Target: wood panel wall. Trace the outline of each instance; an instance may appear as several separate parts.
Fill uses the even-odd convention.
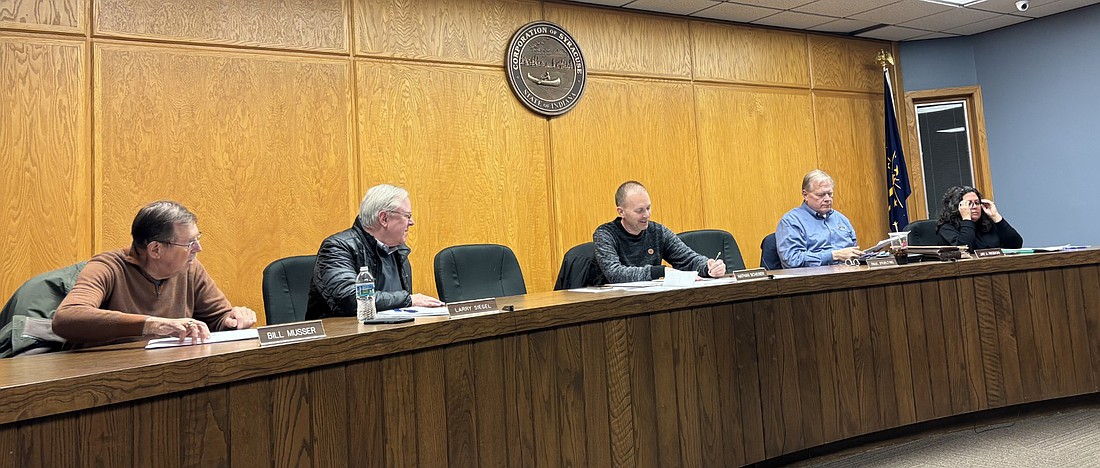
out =
[[[613,190],[622,180],[637,179],[651,187],[655,220],[678,232],[698,228],[726,228],[739,239],[747,265],[759,263],[758,241],[798,202],[801,175],[818,166],[837,178],[837,206],[852,219],[864,244],[885,237],[881,78],[873,55],[891,44],[532,0],[341,0],[269,2],[217,0],[56,0],[38,3],[0,0],[0,108],[15,110],[0,115],[0,157],[6,169],[0,176],[4,222],[0,223],[0,248],[13,253],[0,260],[0,299],[32,276],[128,244],[128,227],[138,206],[156,199],[178,199],[197,212],[204,237],[203,261],[233,303],[261,310],[261,270],[276,258],[314,253],[322,238],[350,225],[364,190],[381,181],[408,186],[417,224],[410,233],[415,290],[433,295],[432,256],[449,245],[486,242],[508,244],[518,255],[530,291],[550,290],[565,250],[590,238],[595,226],[614,218]],[[525,110],[509,92],[502,69],[503,52],[514,30],[537,18],[561,23],[582,44],[591,74],[586,94],[574,111],[550,121]]]

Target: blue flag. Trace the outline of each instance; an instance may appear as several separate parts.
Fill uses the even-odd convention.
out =
[[[885,96],[885,137],[886,159],[886,179],[888,190],[889,218],[890,230],[894,232],[900,231],[908,225],[907,199],[911,192],[911,188],[899,133],[892,91],[888,71],[884,70]]]

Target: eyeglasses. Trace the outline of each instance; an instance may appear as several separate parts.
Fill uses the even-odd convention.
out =
[[[411,212],[409,213],[393,210],[387,210],[386,212],[400,215],[404,217],[409,223],[413,223],[413,216]]]
[[[185,248],[189,250],[193,250],[195,245],[198,245],[203,234],[200,231],[193,240],[186,244],[182,244],[165,241],[156,241],[161,243]]]

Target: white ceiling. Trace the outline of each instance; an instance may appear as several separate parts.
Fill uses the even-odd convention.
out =
[[[1094,4],[1099,4],[1100,0],[1030,0],[1030,7],[1022,13],[1015,6],[1016,0],[986,0],[968,7],[957,7],[931,3],[920,0],[566,0],[572,2],[616,7],[626,10],[637,10],[803,30],[825,32],[894,41],[909,41],[975,34]]]

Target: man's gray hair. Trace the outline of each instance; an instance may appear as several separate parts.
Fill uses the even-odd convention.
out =
[[[185,207],[177,202],[166,200],[151,202],[139,210],[134,219],[131,226],[132,248],[136,251],[144,251],[150,242],[174,242],[175,226],[179,224],[193,224],[197,223],[197,217]]]
[[[360,224],[363,229],[370,229],[378,226],[380,212],[393,210],[397,208],[409,195],[406,189],[386,184],[381,184],[370,188],[362,200],[360,205],[359,214]]]
[[[831,176],[820,170],[816,169],[804,175],[802,186],[802,190],[809,192],[812,191],[813,187],[821,183],[826,182],[830,184],[835,184]]]
[[[615,202],[617,207],[621,207],[624,205],[626,197],[630,194],[636,191],[646,191],[645,187],[639,182],[631,180],[623,183],[618,188],[615,195]]]

